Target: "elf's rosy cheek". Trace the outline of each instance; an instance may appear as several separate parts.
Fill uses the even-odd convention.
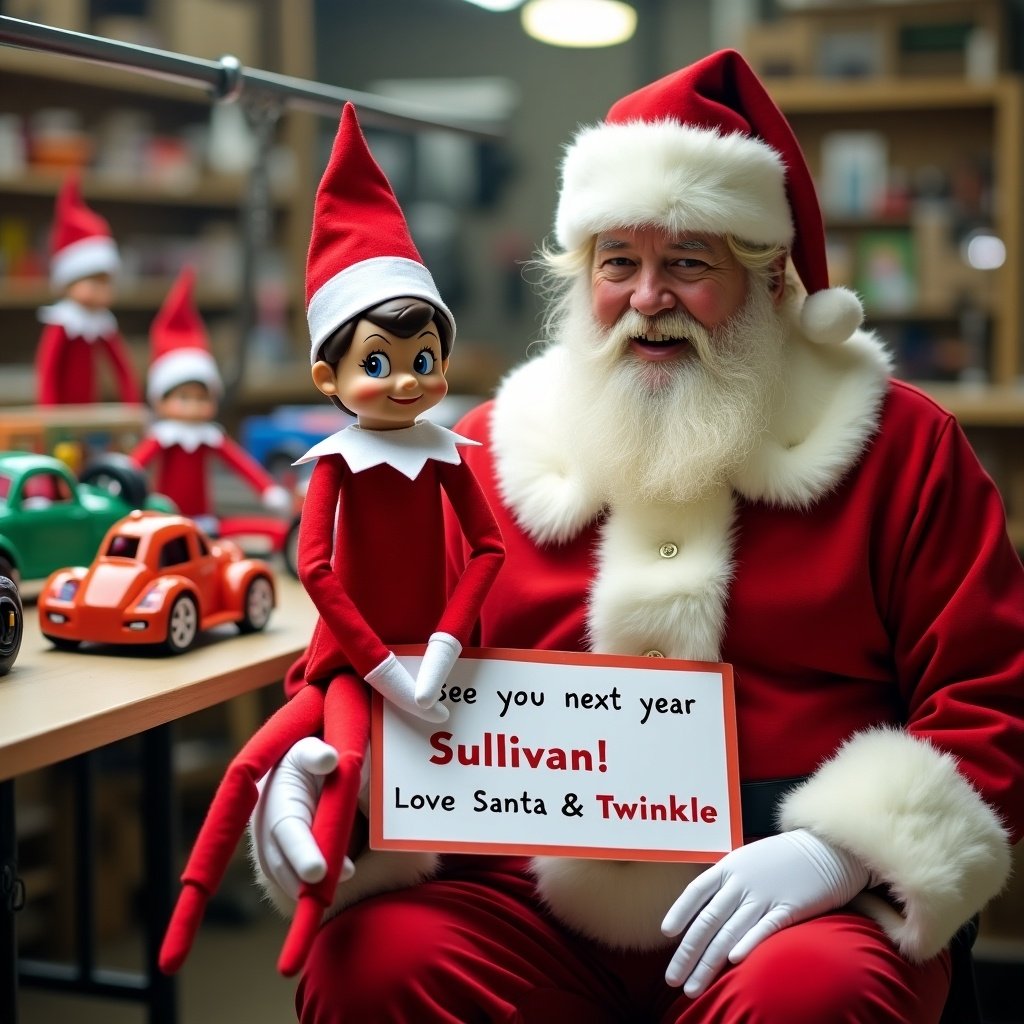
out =
[[[387,391],[387,385],[383,379],[378,381],[367,378],[353,384],[351,391],[352,398],[357,401],[371,401],[379,397]]]
[[[448,385],[446,379],[440,375],[432,375],[422,378],[422,387],[424,394],[434,397],[443,397],[448,392]]]

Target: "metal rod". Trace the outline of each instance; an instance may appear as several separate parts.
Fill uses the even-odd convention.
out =
[[[483,138],[497,138],[501,132],[483,122],[455,117],[441,118],[427,109],[413,104],[266,71],[245,68],[232,56],[209,60],[44,25],[0,15],[0,43],[98,63],[206,89],[214,100],[232,100],[250,94],[323,115],[337,118],[345,101],[354,103],[364,124],[382,127],[417,129],[443,129]]]

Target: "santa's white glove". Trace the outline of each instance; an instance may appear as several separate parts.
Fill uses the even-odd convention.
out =
[[[264,506],[269,510],[285,514],[291,510],[293,502],[292,494],[285,488],[279,485],[270,485],[262,492],[261,499]]]
[[[684,936],[666,971],[666,982],[672,986],[683,985],[684,993],[692,998],[704,991],[727,962],[740,963],[759,943],[781,929],[845,905],[871,881],[868,869],[849,853],[832,846],[802,828],[756,841],[732,851],[688,885],[664,918],[661,929],[666,936]]]
[[[335,749],[316,737],[307,737],[294,744],[274,769],[257,783],[260,795],[253,813],[252,830],[255,851],[264,874],[275,883],[293,900],[298,899],[301,882],[317,883],[325,876],[326,862],[311,831],[315,808],[324,784],[324,777],[336,768],[339,759]],[[345,881],[354,874],[353,861],[345,857],[340,880]]]
[[[435,632],[430,638],[416,678],[415,701],[422,708],[430,708],[436,705],[444,685],[452,668],[461,654],[462,644],[452,635],[442,632]]]
[[[385,659],[365,676],[365,680],[388,700],[401,709],[409,712],[419,718],[432,723],[440,723],[446,721],[449,716],[448,708],[440,703],[428,708],[421,707],[416,700],[416,683],[412,676],[398,660],[392,651]]]

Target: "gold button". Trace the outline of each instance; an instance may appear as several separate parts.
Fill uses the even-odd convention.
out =
[[[656,658],[664,658],[665,656],[662,652],[652,649],[645,652],[643,656],[647,657]]]
[[[660,556],[667,559],[674,558],[678,554],[679,548],[674,542],[666,542],[661,545],[659,552]]]

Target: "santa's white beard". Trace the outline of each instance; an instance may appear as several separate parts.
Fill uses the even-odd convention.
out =
[[[647,317],[630,311],[609,330],[596,323],[590,311],[589,288],[578,287],[564,302],[560,338],[572,354],[573,375],[567,385],[565,426],[571,431],[573,456],[590,491],[612,504],[655,501],[690,502],[720,486],[745,460],[764,433],[780,389],[784,323],[765,286],[753,282],[746,304],[725,324],[709,332],[683,312]],[[630,337],[655,334],[688,339],[694,351],[683,357],[659,362],[645,361],[629,350]]]

